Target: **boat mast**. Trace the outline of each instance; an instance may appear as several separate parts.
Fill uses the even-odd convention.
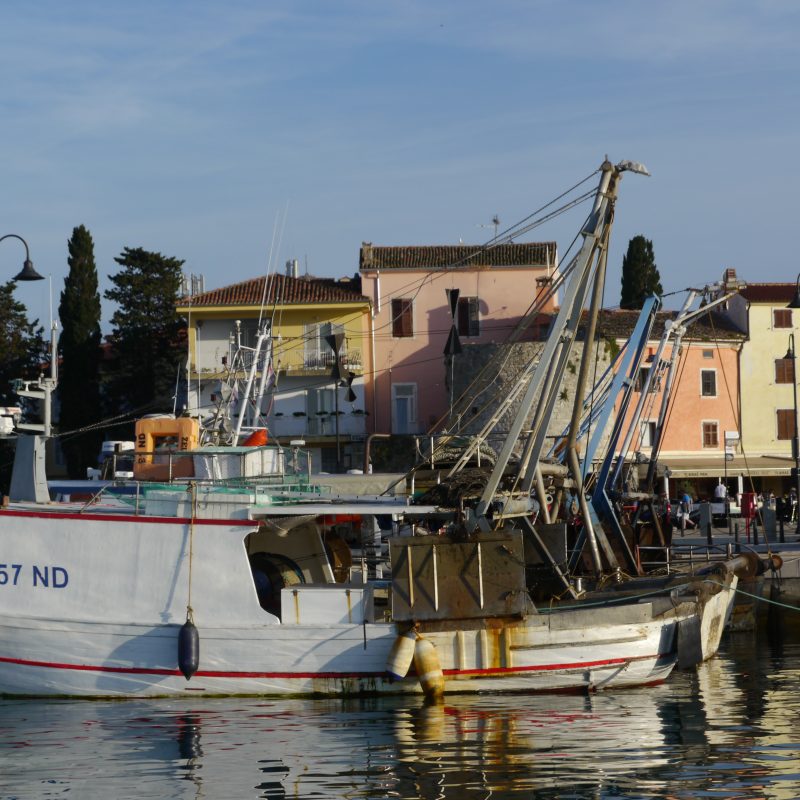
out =
[[[492,516],[498,506],[498,489],[529,415],[533,415],[520,464],[516,471],[516,496],[500,503],[502,513],[513,508],[525,516],[523,506],[533,484],[544,448],[548,423],[559,395],[560,387],[581,320],[582,311],[594,281],[601,281],[604,274],[604,254],[607,250],[621,172],[628,171],[648,174],[645,168],[634,162],[623,162],[614,166],[607,160],[600,167],[601,174],[591,213],[582,231],[583,241],[582,247],[566,270],[572,274],[565,290],[563,301],[554,321],[542,354],[534,367],[519,407],[507,433],[490,477],[468,524],[471,529],[492,530]],[[600,557],[595,538],[592,550],[595,566],[600,570]],[[604,541],[603,552],[613,555],[609,544]],[[583,396],[574,398],[577,405],[582,406]],[[597,292],[592,307],[597,308]]]

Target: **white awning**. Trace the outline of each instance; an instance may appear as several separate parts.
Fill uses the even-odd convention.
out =
[[[670,470],[670,477],[683,478],[722,477],[727,474],[729,478],[740,475],[761,476],[790,476],[793,462],[789,457],[771,456],[749,456],[737,455],[726,463],[721,454],[716,457],[682,457],[660,456],[658,460],[659,466],[659,474],[663,475],[664,467]]]

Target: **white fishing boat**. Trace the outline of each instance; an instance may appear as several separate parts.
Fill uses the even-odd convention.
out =
[[[103,484],[90,502],[52,501],[43,474],[43,436],[19,437],[10,501],[0,508],[0,694],[122,697],[206,695],[424,693],[432,698],[451,692],[592,690],[663,682],[679,661],[691,665],[715,653],[731,607],[737,579],[733,569],[637,589],[629,583],[625,592],[587,595],[557,568],[537,528],[532,486],[539,455],[528,450],[520,466],[521,494],[505,490],[502,472],[524,422],[515,423],[495,469],[477,503],[412,505],[406,497],[337,494],[293,467],[280,446],[200,446],[190,418],[148,420],[137,444],[133,482]],[[618,180],[628,166],[604,163],[591,217],[559,317],[573,335],[587,289],[589,264],[607,244]],[[323,536],[319,520],[330,514],[357,517],[371,535],[376,516],[393,518],[387,574],[374,577],[348,569],[351,553],[345,541]],[[536,607],[527,574],[534,560],[554,568],[567,600]],[[527,393],[554,362],[565,364],[564,333],[556,324]],[[151,440],[168,434],[181,442],[178,452],[156,455]],[[602,547],[615,575],[621,574],[608,543]],[[603,533],[587,521],[588,540]]]
[[[257,500],[244,500],[240,514],[215,515],[232,509],[229,498],[218,502],[198,491],[146,491],[139,512],[116,505],[12,505],[0,513],[5,564],[0,566],[0,691],[7,694],[105,696],[268,694],[346,694],[388,692],[469,692],[489,690],[587,690],[662,682],[676,663],[681,630],[696,628],[701,608],[689,585],[671,594],[635,602],[538,613],[525,593],[521,536],[486,534],[460,544],[438,537],[397,537],[392,608],[380,604],[383,582],[338,583],[314,517],[325,505],[306,503],[286,508],[278,526],[274,506],[260,509]],[[187,679],[179,668],[179,636],[188,614],[199,634],[196,672]],[[736,577],[720,584],[723,617]],[[422,641],[433,646],[426,665],[420,665]],[[403,677],[416,650],[418,674]],[[388,511],[364,504],[360,512]],[[393,645],[406,644],[405,660]],[[301,523],[290,528],[292,513]]]

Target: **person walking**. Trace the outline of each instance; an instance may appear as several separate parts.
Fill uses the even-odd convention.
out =
[[[681,522],[681,535],[683,535],[687,526],[691,527],[694,523],[689,519],[692,508],[692,499],[687,490],[683,492],[680,500]]]

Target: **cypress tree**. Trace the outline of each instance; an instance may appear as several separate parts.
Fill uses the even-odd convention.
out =
[[[653,243],[641,235],[637,235],[629,241],[627,253],[623,256],[620,307],[624,309],[641,309],[646,298],[652,295],[662,295],[663,291],[658,270],[655,261]]]
[[[111,320],[114,363],[110,394],[117,410],[136,414],[173,411],[179,366],[185,358],[185,325],[175,310],[182,277],[181,268],[184,261],[139,248],[126,248],[115,260],[123,269],[109,278],[115,287],[105,292],[105,297],[117,303],[118,307]]]
[[[81,224],[74,228],[68,244],[69,255],[68,260],[69,269],[60,298],[59,312],[62,328],[59,344],[61,363],[58,392],[60,401],[59,428],[62,433],[77,432],[64,438],[62,444],[69,476],[73,478],[85,478],[87,466],[96,466],[98,453],[103,434],[98,431],[80,431],[87,426],[98,422],[102,418],[100,384],[101,337],[100,324],[101,309],[93,242],[90,232]]]

